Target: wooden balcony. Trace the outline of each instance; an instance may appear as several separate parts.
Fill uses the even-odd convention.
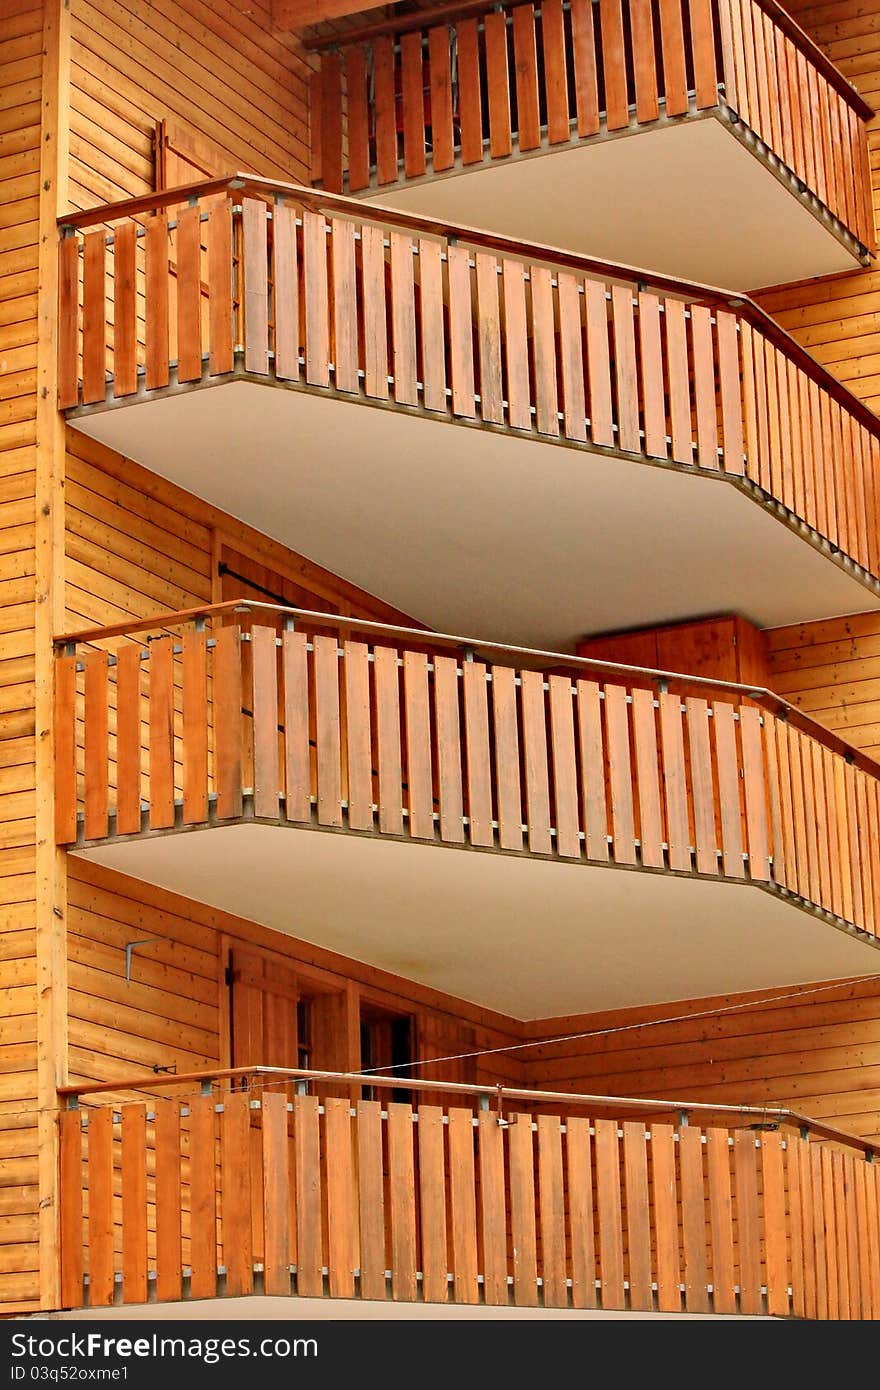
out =
[[[852,269],[875,243],[866,128],[872,110],[776,0],[543,0],[538,4],[466,4],[371,25],[361,32],[323,39],[311,101],[313,176],[328,191],[364,192],[406,209],[743,289]]]
[[[118,871],[524,1019],[876,973],[880,910],[880,786],[877,765],[768,692],[720,683],[265,606],[226,606],[65,638],[56,676],[58,842]]]
[[[581,634],[739,610],[764,627],[873,608],[880,603],[877,474],[880,430],[876,417],[750,302],[717,290],[435,222],[289,186],[235,179],[76,215],[61,243],[60,403],[72,425],[264,531],[434,628],[484,631],[533,646],[570,646]]]
[[[879,1149],[787,1111],[528,1092],[408,1081],[415,1099],[383,1101],[400,1078],[257,1070],[174,1078],[131,1078],[62,1092],[77,1107],[61,1113],[61,1262],[63,1307],[133,1306],[251,1295],[372,1301],[374,1316],[393,1316],[399,1302],[483,1306],[490,1317],[502,1308],[742,1315],[838,1320],[880,1318]],[[360,1081],[380,1090],[380,1100],[360,1100]]]

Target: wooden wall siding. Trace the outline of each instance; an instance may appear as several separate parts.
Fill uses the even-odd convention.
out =
[[[765,291],[760,301],[809,351],[874,410],[880,412],[880,275],[875,257],[870,267],[863,271]],[[787,8],[875,109],[880,113],[880,20],[873,5],[862,0],[829,0],[817,5],[814,0],[787,0]],[[875,115],[867,128],[875,220],[880,206],[880,115]]]
[[[258,819],[333,827],[486,848],[697,873],[772,884],[873,935],[880,926],[880,802],[877,777],[764,709],[648,691],[474,661],[356,632],[342,636],[302,619],[292,631],[254,619],[245,633],[225,613],[206,632],[162,619],[164,636],[144,647],[122,634],[117,656],[103,648],[59,657],[57,838],[61,844],[241,818],[246,806]]]
[[[268,950],[284,969],[293,972],[305,992],[338,992],[347,988],[385,1008],[414,1015],[418,1025],[418,1055],[422,1060],[507,1045],[519,1039],[519,1025],[502,1017],[297,940],[74,858],[69,861],[70,1072],[72,1084],[107,1081],[143,1068],[147,1086],[155,1065],[184,1071],[230,1065],[229,994],[223,975],[231,952],[239,948]],[[524,1061],[515,1053],[474,1060],[467,1075],[456,1076],[455,1068],[423,1066],[418,1071],[422,1078],[524,1085]],[[131,984],[125,982],[125,947],[128,942],[152,937],[158,939],[132,954]]]
[[[586,1034],[580,1041],[546,1042],[523,1053],[528,1058],[530,1086],[625,1096],[675,1096],[694,1101],[787,1106],[874,1142],[880,1137],[880,987],[875,979],[819,986],[798,985],[755,993],[657,1004],[638,1009],[549,1019],[525,1026],[532,1039],[551,1039]]]
[[[581,140],[719,109],[735,115],[861,244],[873,244],[865,112],[856,96],[818,64],[813,49],[755,0],[718,0],[717,5],[637,0],[621,7],[620,0],[546,0],[540,5],[507,6],[431,28],[409,28],[325,52],[311,93],[315,108],[312,175],[327,191],[360,191]]]
[[[880,1318],[880,1169],[856,1151],[833,1152],[790,1131],[754,1131],[589,1118],[582,1113],[533,1116],[505,1107],[505,1119],[461,1105],[408,1104],[263,1090],[245,1091],[69,1110],[62,1115],[63,1304],[82,1305],[86,1272],[90,1306],[142,1302],[153,1271],[159,1300],[252,1293],[258,1264],[266,1293],[498,1305],[768,1314],[836,1320]]]
[[[42,80],[42,11],[39,0],[11,0],[0,9],[0,476],[0,1309],[33,1306],[39,1297],[35,896],[35,528],[37,324],[40,139]]]
[[[702,469],[775,499],[873,575],[880,573],[880,536],[874,476],[880,459],[880,438],[853,400],[810,364],[764,334],[760,315],[686,298],[687,288],[613,283],[578,256],[551,265],[534,250],[471,235],[464,242],[425,219],[386,214],[382,223],[363,216],[363,204],[288,188],[270,216],[266,201],[244,196],[239,208],[215,198],[170,220],[163,208],[148,220],[147,235],[136,243],[131,219],[119,221],[108,246],[102,228],[61,240],[64,309],[60,345],[60,406],[87,406],[243,370],[258,380],[274,380],[455,420]],[[135,304],[136,260],[140,243],[148,260],[143,334]],[[105,282],[111,261],[126,290],[108,301]],[[169,335],[169,304],[177,301],[176,329]],[[173,300],[169,298],[168,259],[175,267]]]
[[[308,167],[307,87],[311,63],[293,35],[281,33],[271,26],[271,0],[254,0],[243,10],[200,0],[71,0],[72,24],[71,163],[70,200],[74,207],[91,207],[129,195],[142,194],[156,188],[152,141],[158,120],[170,118],[193,131],[229,158],[231,167],[283,177],[303,177]]]
[[[818,622],[776,629],[768,633],[773,688],[871,756],[880,753],[880,614],[864,613]]]

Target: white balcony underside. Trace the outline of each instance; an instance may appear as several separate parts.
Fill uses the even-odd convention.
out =
[[[227,381],[78,415],[70,424],[438,630],[566,651],[580,635],[735,611],[763,628],[880,608],[879,592],[723,476],[649,464],[483,428],[468,428],[400,409],[368,408],[357,399],[323,395],[244,380]]]
[[[660,272],[742,291],[854,269],[860,263],[835,233],[827,216],[817,218],[812,200],[798,193],[735,135],[728,123],[710,113],[706,118],[691,118],[569,147],[558,147],[533,156],[495,160],[445,176],[410,181],[369,197],[377,203]]]
[[[524,1020],[707,996],[877,973],[880,965],[877,947],[754,885],[545,860],[252,822],[106,843],[77,852],[111,869],[478,1004]]]

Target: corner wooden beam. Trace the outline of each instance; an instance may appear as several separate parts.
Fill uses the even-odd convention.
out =
[[[272,0],[272,21],[275,28],[286,31],[292,31],[315,24],[384,7],[384,0],[356,0],[356,4],[350,0]]]

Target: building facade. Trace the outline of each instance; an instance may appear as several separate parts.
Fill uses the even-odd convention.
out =
[[[880,1316],[880,359],[876,240],[880,19],[858,0],[542,0],[535,4],[397,4],[357,12],[344,1],[4,0],[0,24],[0,1313],[177,1304],[293,1297],[434,1305],[860,1319]]]

